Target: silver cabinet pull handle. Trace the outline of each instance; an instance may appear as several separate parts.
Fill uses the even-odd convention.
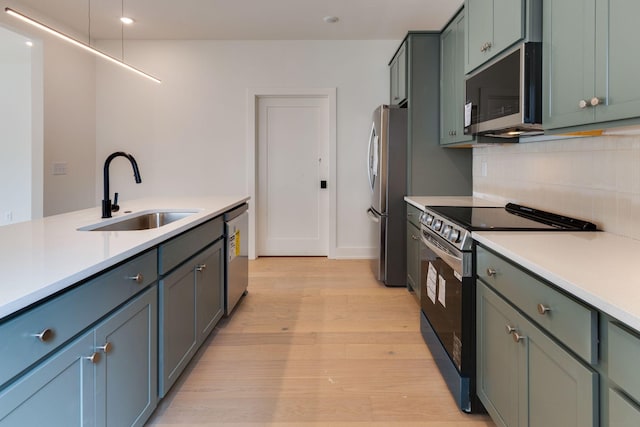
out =
[[[103,346],[100,346],[96,347],[96,351],[100,351],[105,353],[106,354],[110,352],[113,348],[112,344],[110,342],[106,342]]]
[[[37,338],[39,341],[43,342],[47,342],[53,338],[54,334],[53,330],[49,328],[45,328],[42,332],[36,334],[32,334],[32,336]]]
[[[135,276],[133,276],[127,277],[128,280],[132,280],[139,284],[143,282],[144,278],[143,274],[141,273],[139,273]]]
[[[93,364],[98,364],[101,358],[100,354],[96,352],[95,352],[90,356],[84,358],[84,359],[88,360]]]
[[[515,330],[512,334],[513,341],[516,343],[517,343],[525,338],[525,336],[518,334]]]
[[[496,276],[497,272],[494,268],[489,267],[489,268],[486,269],[486,274],[490,277]]]
[[[551,311],[551,308],[542,304],[538,304],[537,306],[537,310],[540,315],[544,315],[548,312]]]
[[[506,332],[507,334],[511,334],[516,331],[516,328],[511,326],[507,324],[508,325],[505,325]]]
[[[200,264],[196,266],[196,270],[199,272],[200,272],[204,271],[207,267],[207,265],[205,264]]]

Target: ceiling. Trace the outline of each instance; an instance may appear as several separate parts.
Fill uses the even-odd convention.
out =
[[[152,39],[263,40],[335,40],[402,39],[408,30],[441,30],[455,12],[462,4],[464,0],[54,0],[16,0],[11,3],[16,10],[27,13],[36,13],[43,23],[55,27],[59,25],[81,35],[88,35],[90,27],[90,39],[120,39],[124,33],[124,39]],[[123,9],[125,14],[137,21],[132,25],[123,28],[118,19]],[[340,20],[334,24],[328,24],[323,21],[324,16],[337,16]]]

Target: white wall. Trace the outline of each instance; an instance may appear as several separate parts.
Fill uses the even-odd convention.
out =
[[[0,225],[16,222],[30,220],[32,216],[31,205],[32,168],[31,147],[32,121],[31,106],[32,97],[31,48],[24,43],[29,39],[0,26],[0,128],[2,132],[0,140]]]
[[[120,150],[132,153],[138,161],[143,180],[141,185],[134,184],[129,163],[123,159],[114,160],[111,170],[111,190],[120,192],[121,206],[128,199],[154,195],[248,194],[247,167],[247,89],[276,87],[299,88],[337,88],[337,257],[371,257],[374,245],[371,225],[365,213],[370,202],[365,167],[366,145],[372,112],[378,104],[388,102],[388,62],[400,41],[380,41],[202,41],[126,42],[126,60],[163,80],[162,85],[157,85],[102,61],[97,62],[96,161],[96,204],[102,197],[102,163],[109,153]],[[100,45],[107,50],[118,51],[119,42],[104,42]]]
[[[474,148],[473,169],[474,193],[496,196],[546,210],[593,221],[603,230],[640,240],[640,136],[604,136],[596,137]],[[482,175],[482,163],[486,163],[487,176]]]
[[[15,19],[4,13],[4,6],[13,7],[49,24],[62,31],[73,36],[73,32],[27,8],[17,0],[0,0],[0,25],[33,40],[35,44],[32,54],[32,80],[30,153],[32,161],[31,177],[21,177],[15,181],[21,185],[31,180],[31,189],[24,192],[25,197],[31,197],[31,209],[33,218],[95,206],[95,84],[95,60],[94,56]],[[67,174],[53,176],[52,167],[54,162],[67,162]],[[13,99],[18,103],[26,101],[22,99]]]

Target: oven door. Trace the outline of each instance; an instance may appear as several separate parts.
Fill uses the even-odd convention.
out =
[[[466,258],[470,258],[469,253],[464,253],[451,246],[440,238],[423,229],[421,249],[421,308],[442,345],[459,372],[463,374],[463,348],[469,336],[469,331],[463,329],[470,324],[463,325],[463,316],[469,297],[464,292],[470,292],[472,287],[466,282],[468,289],[464,289],[465,282],[471,281],[470,271],[465,271]]]

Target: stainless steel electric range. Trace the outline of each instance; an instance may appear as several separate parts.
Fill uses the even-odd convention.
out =
[[[475,295],[473,231],[596,231],[595,224],[580,220],[511,203],[504,207],[484,207],[450,206],[426,207],[421,217],[422,242],[421,247],[421,332],[451,392],[462,410],[466,412],[479,412],[484,410],[476,395],[475,388]]]

